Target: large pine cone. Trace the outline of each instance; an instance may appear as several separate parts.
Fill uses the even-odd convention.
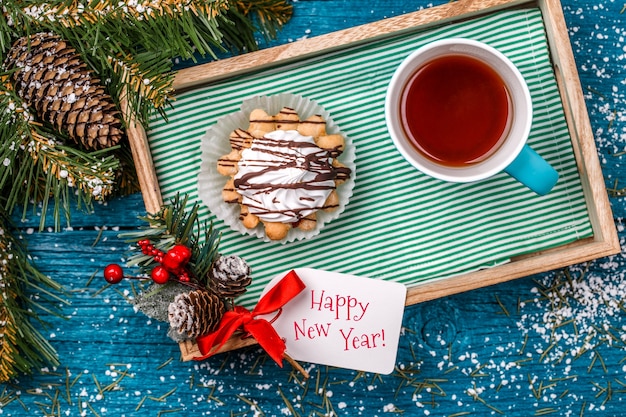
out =
[[[99,80],[93,77],[87,66],[73,48],[69,47],[60,37],[50,33],[38,33],[31,36],[19,38],[8,52],[4,67],[8,70],[16,70],[12,76],[16,91],[25,102],[36,111],[39,118],[50,123],[60,132],[65,132],[75,141],[82,144],[88,149],[101,149],[113,146],[119,142],[123,134],[117,108],[112,99],[101,85]]]
[[[246,292],[247,287],[251,282],[251,270],[248,264],[240,257],[233,255],[227,256],[220,256],[213,264],[210,271],[210,276],[212,284],[212,289],[218,294],[226,298],[234,298]]]
[[[210,333],[217,327],[225,311],[225,306],[220,297],[207,291],[201,290],[195,290],[188,293],[182,293],[176,296],[174,300],[168,307],[168,316],[170,325],[176,332],[189,338],[195,338],[202,335]]]

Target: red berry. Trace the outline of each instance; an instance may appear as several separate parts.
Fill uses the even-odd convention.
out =
[[[189,261],[191,258],[192,252],[188,247],[179,244],[170,249],[163,257],[162,265],[170,271],[174,273],[178,273]]]
[[[187,271],[184,271],[178,275],[178,280],[181,282],[189,282],[190,280],[190,279],[189,275]]]
[[[164,267],[160,265],[155,267],[154,267],[151,273],[151,277],[153,281],[157,284],[164,284],[168,282],[170,278],[170,272]]]
[[[184,245],[178,244],[173,247],[170,251],[171,251],[175,253],[179,256],[181,257],[183,264],[185,264],[189,262],[191,258],[192,254],[192,252],[190,248]]]
[[[120,265],[116,264],[110,264],[105,267],[104,272],[104,277],[107,282],[111,284],[116,284],[122,281],[124,277],[123,269]]]

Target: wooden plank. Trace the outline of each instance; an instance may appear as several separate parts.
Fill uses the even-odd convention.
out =
[[[409,305],[506,281],[618,253],[620,248],[593,137],[562,10],[560,0],[463,0],[328,34],[183,70],[177,73],[174,82],[175,91],[181,91],[237,75],[290,63],[313,56],[403,33],[427,29],[433,26],[466,19],[504,9],[526,6],[538,6],[542,11],[556,75],[564,107],[594,233],[594,237],[540,252],[518,257],[507,264],[450,278],[444,278],[409,288],[406,305]],[[128,134],[142,169],[151,165],[148,142],[144,129],[136,125]],[[155,173],[143,172],[144,201],[149,212],[159,208],[162,202]],[[233,340],[227,350],[238,348],[249,344],[249,340],[244,341]],[[181,352],[187,352],[186,359],[194,356],[193,347],[181,346]]]

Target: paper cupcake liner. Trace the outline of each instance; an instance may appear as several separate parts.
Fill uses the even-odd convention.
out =
[[[355,162],[355,148],[350,138],[339,129],[326,110],[316,102],[298,95],[290,94],[279,94],[271,96],[257,96],[243,101],[239,111],[220,118],[214,125],[209,128],[201,140],[201,147],[202,153],[200,171],[198,177],[198,193],[201,200],[217,218],[221,220],[232,229],[244,235],[251,235],[268,242],[276,242],[285,243],[310,238],[320,233],[324,225],[337,218],[345,209],[353,192],[356,171]],[[302,120],[314,115],[321,115],[326,121],[326,129],[329,134],[341,134],[345,139],[345,150],[337,159],[351,170],[350,178],[342,184],[337,187],[339,202],[338,208],[330,212],[322,210],[317,211],[317,220],[315,229],[308,231],[303,231],[297,228],[292,228],[284,239],[277,241],[270,240],[266,235],[262,224],[253,229],[246,228],[239,219],[240,209],[239,204],[230,204],[223,201],[222,196],[222,190],[226,182],[230,177],[221,175],[217,171],[217,162],[219,158],[231,151],[229,136],[236,128],[247,129],[249,125],[249,115],[253,109],[262,109],[271,115],[278,114],[283,107],[288,107],[294,109]]]

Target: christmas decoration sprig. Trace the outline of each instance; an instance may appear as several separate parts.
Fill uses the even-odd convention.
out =
[[[171,324],[169,335],[177,341],[211,329],[218,323],[225,309],[225,305],[220,294],[212,291],[212,270],[217,261],[223,258],[218,252],[220,235],[213,227],[211,223],[200,221],[198,217],[198,203],[188,209],[188,196],[177,195],[170,204],[164,205],[158,213],[150,214],[142,218],[148,224],[137,231],[123,233],[119,236],[131,244],[131,253],[127,261],[127,266],[139,268],[139,276],[125,275],[123,268],[116,264],[108,265],[104,271],[104,279],[111,284],[117,284],[126,278],[147,281],[152,284],[143,289],[132,302],[136,308],[148,316]],[[191,316],[181,313],[181,309],[174,306],[180,306],[185,311],[185,306],[189,306],[193,312]],[[177,318],[172,320],[172,313]]]
[[[235,298],[245,293],[252,280],[252,271],[246,261],[235,255],[223,255],[218,252],[219,235],[208,222],[200,223],[198,216],[198,204],[187,210],[188,196],[177,195],[170,204],[163,206],[157,214],[149,214],[143,218],[149,225],[137,231],[119,234],[131,244],[132,253],[126,264],[139,268],[144,274],[138,276],[126,275],[122,266],[115,264],[106,265],[103,278],[110,284],[119,284],[125,279],[136,279],[149,282],[130,302],[140,311],[149,317],[169,324],[168,336],[181,344],[203,343],[195,360],[205,359],[219,351],[228,338],[235,335],[241,338],[254,337],[280,367],[284,358],[308,379],[308,373],[285,352],[285,344],[273,328],[270,321],[263,319],[255,320],[254,316],[275,312],[278,316],[284,303],[304,289],[304,284],[293,270],[260,301],[256,308],[251,312],[240,306],[235,305]],[[287,295],[277,297],[271,293],[286,291]]]
[[[69,224],[71,203],[91,211],[94,202],[118,194],[127,194],[139,190],[125,129],[128,122],[146,124],[155,111],[162,115],[172,100],[173,71],[178,60],[216,59],[221,53],[239,53],[258,49],[256,33],[269,38],[291,17],[291,7],[286,0],[142,0],[132,1],[48,0],[3,0],[0,9],[0,232],[0,244],[10,249],[16,247],[7,226],[9,217],[21,205],[24,218],[28,206],[40,206],[41,218],[40,229],[44,229],[48,211],[52,207],[55,229],[59,229],[63,218]],[[52,292],[59,288],[55,282],[42,276],[28,261],[27,251],[20,249],[19,256],[8,256],[0,268],[0,284],[10,287],[0,299],[0,334],[7,337],[1,341],[0,377],[6,380],[21,372],[28,372],[44,362],[56,363],[55,351],[27,320],[38,317],[33,310],[23,310],[30,302],[26,292],[34,288]],[[214,253],[211,244],[197,246],[192,237],[188,244],[203,261],[189,266],[206,271]],[[172,240],[188,236],[187,231],[168,228],[167,221],[178,221],[161,212],[166,230],[173,231]]]
[[[191,252],[185,256],[186,260],[185,264],[188,268],[191,276],[202,286],[207,286],[208,273],[218,254],[220,235],[210,222],[199,220],[198,213],[199,206],[197,203],[188,209],[189,196],[177,194],[169,204],[164,205],[158,213],[149,214],[141,218],[148,224],[138,231],[122,233],[120,237],[133,244],[133,251],[127,261],[128,266],[139,268],[139,274],[150,275],[156,266],[160,266],[163,260],[156,257],[160,252],[162,257],[177,245],[186,247]],[[150,251],[141,250],[149,244]]]

